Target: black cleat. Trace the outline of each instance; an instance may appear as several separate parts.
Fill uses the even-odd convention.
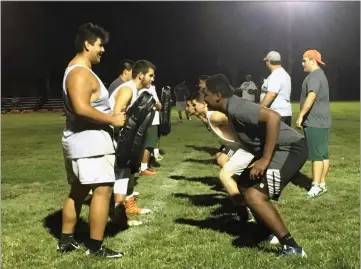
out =
[[[123,253],[114,251],[103,246],[99,249],[100,250],[94,252],[87,248],[86,255],[91,255],[99,257],[114,259],[116,258],[120,258],[125,255]]]
[[[307,258],[307,256],[303,249],[300,247],[292,247],[287,245],[283,245],[282,249],[280,250],[279,255],[281,257],[297,255],[301,256],[303,258]]]
[[[74,251],[80,248],[80,245],[74,240],[73,240],[68,243],[61,243],[59,242],[57,246],[57,251],[63,254],[66,253]]]

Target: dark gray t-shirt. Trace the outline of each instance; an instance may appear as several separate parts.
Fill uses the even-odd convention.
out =
[[[185,84],[181,84],[176,86],[175,85],[174,92],[176,100],[176,102],[181,102],[186,101],[186,100],[189,95],[189,93],[188,86],[184,85]]]
[[[111,95],[120,85],[124,83],[124,81],[119,77],[113,81],[110,85],[108,89],[109,95],[110,97]]]
[[[227,108],[227,112],[228,120],[233,129],[237,134],[239,139],[251,153],[258,157],[262,157],[266,136],[266,123],[259,123],[260,109],[260,105],[248,100],[247,100],[234,95],[228,99]],[[277,143],[274,151],[281,151],[298,152],[300,148],[297,144],[300,140],[304,139],[303,135],[302,135],[295,130],[284,123],[280,121],[280,131]]]
[[[303,126],[309,127],[322,128],[330,128],[332,119],[331,118],[330,108],[329,101],[329,87],[327,77],[322,69],[317,69],[308,75],[303,82],[302,87],[300,102],[300,108],[302,108],[309,92],[314,92],[316,95],[316,99],[313,105],[309,111],[304,117]]]

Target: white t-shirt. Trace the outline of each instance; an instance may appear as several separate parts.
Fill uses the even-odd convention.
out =
[[[255,96],[253,93],[253,95],[248,93],[248,90],[252,89],[253,90],[257,90],[257,88],[256,84],[252,81],[247,82],[247,81],[243,83],[242,84],[240,88],[242,91],[242,98],[249,100],[254,102],[255,100]]]
[[[149,89],[143,89],[139,91],[138,96],[144,91],[148,91],[153,97],[158,104],[160,102],[154,85],[151,85]],[[160,117],[159,112],[157,109],[155,112],[154,118],[152,124],[153,125],[160,125]]]
[[[291,92],[291,79],[288,73],[283,69],[285,68],[280,67],[272,72],[264,82],[262,86],[262,90],[269,91],[277,93],[277,95],[275,99],[270,107],[273,110],[277,112],[282,116],[292,116],[292,109],[290,100]],[[261,93],[260,100],[262,101],[267,93]]]

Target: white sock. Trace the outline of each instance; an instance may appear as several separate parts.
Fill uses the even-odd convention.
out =
[[[148,166],[148,164],[146,163],[141,163],[141,171],[143,171],[147,170]]]
[[[154,156],[159,156],[160,155],[159,152],[159,148],[154,148]]]
[[[321,183],[318,185],[322,188],[326,186],[326,183],[324,182],[322,183]]]
[[[312,182],[312,186],[316,186],[315,187],[320,185],[320,184],[316,182]]]

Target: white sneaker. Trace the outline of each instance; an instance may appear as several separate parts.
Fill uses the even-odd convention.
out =
[[[140,192],[134,191],[133,191],[132,195],[135,196],[139,196],[140,194]]]
[[[271,234],[268,238],[268,242],[272,245],[274,245],[279,244],[279,240],[278,239],[275,235]]]
[[[321,192],[323,193],[327,192],[327,185],[325,184],[321,185],[320,183],[319,187],[321,188]]]
[[[318,186],[320,185],[313,185],[310,190],[307,194],[307,196],[306,194],[307,198],[313,198],[318,196],[322,193],[322,189]]]

